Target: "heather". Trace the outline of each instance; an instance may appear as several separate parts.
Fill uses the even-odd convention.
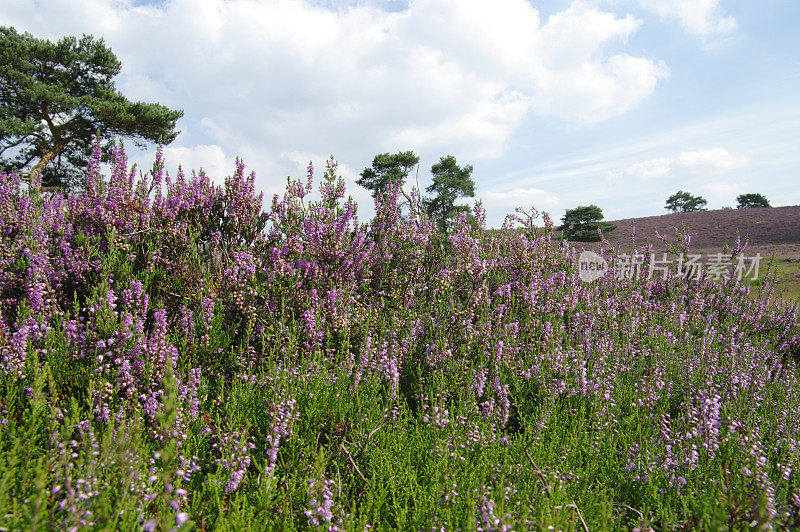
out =
[[[460,215],[447,234],[418,210],[419,195],[405,197],[396,186],[376,200],[376,218],[361,223],[332,159],[321,177],[312,168],[266,207],[241,162],[220,187],[203,174],[168,176],[158,153],[151,172],[137,175],[119,149],[110,175],[101,175],[98,150],[87,168],[85,193],[68,196],[42,193],[35,182],[23,192],[18,175],[0,174],[0,344],[0,528],[47,529],[520,530],[780,528],[799,526],[798,439],[800,332],[797,307],[770,299],[770,280],[757,286],[730,280],[606,276],[591,283],[579,280],[578,249],[555,238],[551,221],[538,229],[530,216],[509,216],[502,230],[486,230],[481,206]],[[617,252],[604,240],[600,251],[611,258]],[[666,243],[685,251],[686,240]]]

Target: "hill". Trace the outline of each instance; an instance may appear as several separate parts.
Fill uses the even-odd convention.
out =
[[[737,232],[744,242],[750,240],[745,252],[748,257],[759,254],[765,259],[764,264],[769,264],[773,256],[776,275],[776,295],[792,302],[800,298],[800,206],[701,211],[697,212],[677,213],[639,218],[630,218],[612,221],[618,228],[605,236],[613,245],[627,252],[633,250],[632,227],[635,226],[635,246],[640,249],[651,243],[658,254],[666,249],[655,233],[666,235],[674,242],[676,229],[682,232],[684,226],[691,236],[691,253],[710,254],[720,252],[726,243],[731,249],[736,246]],[[596,248],[597,244],[577,244],[587,248]]]
[[[698,249],[721,248],[724,244],[735,245],[738,231],[743,240],[749,237],[751,247],[800,246],[800,206],[781,207],[702,211],[696,212],[677,213],[639,218],[629,218],[611,221],[617,226],[616,230],[606,235],[609,241],[624,247],[631,244],[632,228],[635,224],[636,247],[651,243],[658,248],[661,244],[655,232],[674,237],[676,228],[680,232],[685,225],[692,237],[692,248]]]

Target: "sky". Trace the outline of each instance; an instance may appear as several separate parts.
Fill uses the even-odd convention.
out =
[[[123,64],[115,87],[130,100],[159,103],[185,112],[177,125],[180,135],[164,149],[167,169],[174,175],[179,164],[186,173],[202,168],[217,184],[233,173],[237,156],[256,174],[256,187],[265,193],[265,209],[274,194],[284,191],[287,178],[303,178],[311,161],[319,181],[328,158],[333,155],[365,222],[374,212],[370,193],[354,182],[377,154],[411,150],[421,158],[406,186],[431,185],[430,167],[446,155],[454,155],[461,166],[472,164],[476,195],[463,203],[483,202],[489,227],[497,227],[518,207],[549,212],[555,220],[575,206],[597,204],[608,220],[665,214],[665,200],[680,189],[707,198],[709,208],[735,207],[738,194],[761,193],[775,206],[800,205],[800,0],[382,0],[366,1],[298,0],[3,0],[0,4],[0,24],[52,41],[87,34],[102,38]],[[143,170],[152,167],[156,146],[137,151],[129,141],[129,160]]]

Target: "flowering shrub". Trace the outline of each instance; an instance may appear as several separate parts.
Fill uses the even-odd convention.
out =
[[[800,527],[800,487],[797,477],[800,397],[797,369],[800,340],[797,307],[770,300],[769,281],[756,293],[737,280],[620,278],[609,274],[590,284],[579,280],[576,249],[554,238],[552,221],[540,229],[513,215],[500,230],[487,230],[481,205],[457,219],[449,235],[402,203],[396,187],[377,199],[375,219],[362,224],[331,159],[314,195],[312,166],[265,210],[241,161],[221,187],[204,175],[165,174],[160,149],[151,172],[138,178],[119,148],[109,178],[100,175],[98,151],[88,168],[85,194],[67,197],[21,190],[19,176],[0,174],[0,508],[0,528],[19,529],[46,525],[154,530],[195,526],[261,529],[418,529],[629,528]],[[601,253],[617,253],[603,241]]]

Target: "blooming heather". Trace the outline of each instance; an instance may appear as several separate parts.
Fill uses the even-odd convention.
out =
[[[121,148],[114,148],[110,177],[101,175],[99,146],[94,149],[84,193],[67,197],[32,186],[23,192],[18,174],[0,174],[0,385],[0,527],[10,529],[55,526],[142,529],[189,526],[264,529],[574,529],[582,519],[590,529],[800,527],[798,467],[800,392],[798,307],[775,299],[768,279],[758,289],[736,279],[621,277],[612,270],[592,283],[582,282],[577,271],[578,249],[555,238],[550,218],[538,229],[529,217],[509,216],[502,229],[488,230],[481,205],[459,216],[446,235],[418,209],[420,195],[391,187],[375,200],[375,219],[362,223],[331,158],[314,193],[314,167],[265,206],[241,160],[220,186],[203,173],[168,175],[159,149],[152,171],[137,176]],[[665,252],[687,252],[691,240],[680,234],[674,242],[663,236]],[[612,260],[620,252],[601,240],[599,253]]]

